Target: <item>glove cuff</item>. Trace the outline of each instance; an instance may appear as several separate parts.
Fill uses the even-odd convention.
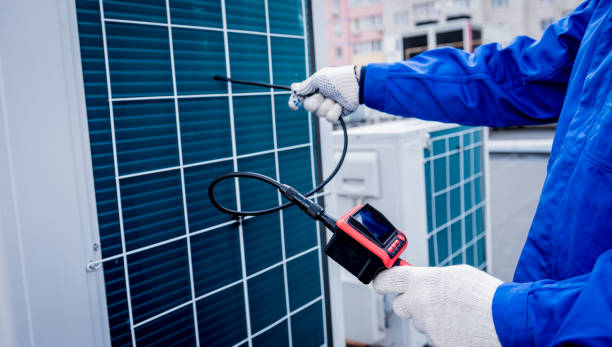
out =
[[[355,111],[359,105],[359,85],[355,73],[355,65],[348,65],[337,68],[337,74],[334,83],[336,88],[340,93],[344,100],[344,104],[342,101],[335,98],[348,113]]]

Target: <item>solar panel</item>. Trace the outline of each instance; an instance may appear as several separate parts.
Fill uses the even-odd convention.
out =
[[[212,79],[217,74],[286,85],[306,77],[309,71],[306,0],[221,0],[217,1],[175,0],[76,0],[90,138],[110,338],[113,345],[193,345],[210,346],[325,345],[327,340],[323,269],[319,231],[316,224],[294,207],[269,215],[245,219],[241,224],[218,212],[208,200],[207,186],[218,175],[236,170],[257,171],[279,179],[301,190],[310,190],[317,180],[312,121],[307,113],[290,111],[287,106],[288,93],[247,86],[233,86]],[[276,190],[256,182],[222,182],[216,190],[218,200],[227,207],[249,209],[268,207],[283,200]]]
[[[482,136],[483,132],[481,128],[456,127],[430,133],[431,146],[424,150],[425,165],[424,169],[425,177],[427,212],[429,265],[434,266],[441,266],[461,264],[468,264],[486,271],[485,232],[485,215],[486,201],[484,191]]]

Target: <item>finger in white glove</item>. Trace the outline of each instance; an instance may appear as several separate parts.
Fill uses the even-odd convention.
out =
[[[302,96],[297,95],[296,93],[292,93],[290,96],[288,103],[289,106],[292,110],[297,111],[304,101],[304,97]]]
[[[327,113],[326,116],[327,120],[333,123],[337,122],[342,112],[342,108],[339,104],[335,103],[334,104],[331,108]]]
[[[326,117],[327,112],[330,110],[335,103],[332,99],[328,98],[325,98],[325,99],[316,111],[316,115],[320,117]]]
[[[325,99],[323,95],[318,93],[316,93],[311,96],[305,98],[303,105],[306,110],[310,112],[316,112],[317,110],[321,105],[324,100]]]
[[[493,321],[492,314],[492,303],[494,294],[501,281],[473,267],[465,265],[444,267],[420,267],[404,266],[394,267],[380,273],[374,280],[374,288],[381,293],[399,293],[393,304],[394,311],[401,317],[414,319],[415,328],[427,334],[434,344],[441,346],[500,346]]]

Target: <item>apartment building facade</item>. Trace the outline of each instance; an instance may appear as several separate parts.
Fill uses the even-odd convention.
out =
[[[482,28],[482,42],[499,42],[505,46],[517,35],[526,35],[538,38],[547,26],[573,10],[582,1],[576,0],[327,0],[328,25],[329,61],[332,66],[380,61],[392,61],[403,57],[401,39],[405,36],[424,27],[442,25],[464,21],[476,24]]]

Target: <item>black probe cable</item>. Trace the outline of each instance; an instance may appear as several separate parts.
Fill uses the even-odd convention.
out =
[[[230,209],[221,205],[214,197],[214,188],[220,182],[227,179],[240,177],[253,179],[261,181],[273,186],[279,190],[285,195],[287,186],[268,176],[253,172],[246,172],[238,171],[219,176],[211,182],[208,188],[208,193],[211,203],[219,210],[225,213],[238,217],[262,215],[275,212],[288,207],[295,203],[292,201],[273,207],[261,210],[247,211],[241,211]],[[329,176],[313,189],[305,194],[306,197],[310,196],[319,191],[330,182],[333,177],[337,174],[342,165],[346,155],[348,146],[348,138],[347,127],[341,115],[339,121],[343,131],[343,149],[339,160],[335,168]],[[216,75],[213,79],[221,81],[225,81],[233,83],[251,85],[269,88],[273,88],[287,90],[291,91],[291,87],[285,86],[275,85],[258,82],[233,80],[230,78]]]

